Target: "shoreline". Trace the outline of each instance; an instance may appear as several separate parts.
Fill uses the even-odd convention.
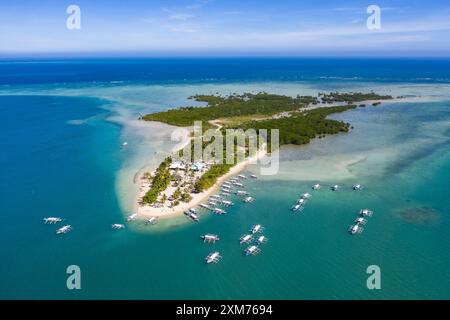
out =
[[[238,174],[244,170],[248,165],[257,163],[260,160],[266,155],[266,146],[263,146],[263,149],[258,151],[256,155],[250,157],[230,168],[229,172],[218,178],[214,185],[201,193],[191,194],[192,198],[189,202],[180,204],[174,208],[163,207],[157,208],[146,205],[140,205],[136,198],[134,205],[134,213],[137,213],[137,219],[147,219],[152,217],[156,217],[160,219],[166,219],[181,216],[189,209],[198,206],[218,191],[221,184],[233,176]],[[137,179],[136,183],[139,183],[139,191],[141,191],[145,182],[142,178],[145,172],[145,169],[141,169],[136,175]]]

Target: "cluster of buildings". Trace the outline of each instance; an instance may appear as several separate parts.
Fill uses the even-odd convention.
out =
[[[182,161],[173,161],[169,167],[170,170],[185,170],[189,167]],[[205,168],[206,164],[202,161],[197,161],[193,163],[192,163],[190,167],[190,170],[197,172],[201,171]]]

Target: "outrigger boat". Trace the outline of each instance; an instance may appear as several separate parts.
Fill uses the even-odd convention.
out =
[[[245,253],[247,256],[250,255],[255,255],[259,253],[260,251],[261,253],[261,249],[257,248],[259,247],[255,245],[252,245],[245,249]]]
[[[245,196],[249,194],[247,191],[242,190],[238,190],[237,192],[236,190],[236,195],[241,196]]]
[[[246,176],[241,174],[242,175],[238,175],[238,178],[243,179],[247,179],[247,177]]]
[[[253,174],[250,176],[250,177],[254,179],[257,179],[257,176]]]
[[[373,215],[373,211],[372,211],[368,209],[363,209],[359,211],[359,215],[361,215],[363,217],[371,217]]]
[[[243,235],[240,239],[240,244],[246,243],[250,243],[253,239],[253,236],[249,234],[247,234]]]
[[[321,186],[320,184],[316,184],[312,186],[312,189],[314,190],[318,190],[322,187]]]
[[[128,222],[131,221],[135,220],[137,218],[138,214],[137,213],[133,213],[135,214],[130,214],[132,215],[128,216],[127,220]]]
[[[256,241],[257,244],[262,244],[267,242],[268,241],[267,237],[266,237],[263,235],[262,235],[258,237]]]
[[[298,205],[303,206],[306,202],[307,201],[303,198],[301,198],[297,200],[297,204],[300,204]]]
[[[202,235],[201,237],[206,244],[206,242],[209,243],[215,243],[215,242],[220,240],[220,239],[217,235],[211,234],[204,234],[206,235]]]
[[[208,205],[203,203],[202,204],[201,202],[200,206],[206,209],[211,210],[213,209]]]
[[[350,234],[354,235],[355,234],[359,234],[363,232],[363,228],[358,224],[354,224],[356,225],[351,225],[348,230]]]
[[[353,185],[352,189],[356,191],[362,190],[363,188],[363,186],[359,184],[355,184],[357,185]]]
[[[228,200],[222,200],[221,203],[226,206],[230,206],[234,205],[234,203]]]
[[[153,225],[157,223],[158,221],[157,217],[151,217],[151,218],[145,221],[145,225]]]
[[[43,220],[45,224],[54,224],[58,223],[62,221],[62,219],[58,217],[46,217],[48,218],[44,218]]]
[[[299,211],[303,208],[301,204],[296,203],[296,204],[291,207],[291,211],[295,212]]]
[[[245,186],[241,183],[236,182],[232,184],[239,187],[243,187]]]
[[[71,225],[67,225],[62,227],[58,229],[57,228],[56,234],[65,234],[71,231],[72,229]]]
[[[332,191],[338,191],[339,190],[339,186],[337,185],[333,185],[331,188]]]
[[[264,227],[263,227],[259,224],[255,225],[250,229],[250,230],[252,234],[258,233],[264,231]]]
[[[199,220],[198,216],[196,216],[198,215],[190,211],[186,211],[185,214],[192,220],[196,222],[200,221]]]
[[[356,221],[353,221],[357,224],[363,225],[368,221],[362,217],[360,217],[354,220]]]
[[[212,263],[216,263],[219,262],[222,257],[221,257],[219,252],[217,251],[210,254],[205,258],[205,262],[208,264]]]
[[[208,204],[212,206],[217,206],[217,202],[215,201],[210,201],[212,200],[208,201]]]
[[[125,225],[121,224],[113,224],[112,227],[112,229],[118,230],[126,228],[125,227]]]
[[[214,208],[213,211],[215,213],[221,215],[226,213],[226,211],[219,208]]]
[[[254,198],[249,196],[249,197],[244,198],[243,202],[244,201],[246,203],[250,203],[256,200]]]
[[[300,198],[303,199],[307,199],[311,197],[311,194],[309,193],[303,193]]]

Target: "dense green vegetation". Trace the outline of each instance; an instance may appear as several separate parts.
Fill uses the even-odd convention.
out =
[[[219,96],[199,95],[191,97],[197,101],[208,102],[208,107],[185,107],[152,114],[145,115],[142,119],[150,121],[158,121],[177,126],[192,126],[195,121],[202,121],[204,123],[210,120],[247,115],[257,114],[270,116],[285,111],[293,111],[306,106],[310,103],[316,101],[316,97],[309,97],[299,96],[295,98],[279,95],[264,93],[252,94],[246,93],[242,95],[233,95],[225,97]]]
[[[341,121],[339,121],[325,118],[331,114],[343,112],[347,110],[356,108],[356,105],[345,105],[347,106],[328,107],[313,109],[309,111],[292,115],[291,117],[288,117],[258,121],[252,121],[244,123],[239,127],[245,130],[251,128],[258,130],[261,129],[267,129],[270,134],[270,129],[279,129],[280,146],[286,144],[292,144],[299,145],[309,143],[311,139],[328,134],[335,134],[341,132],[348,132],[350,125]],[[268,142],[270,142],[270,137],[268,137]]]
[[[325,93],[319,93],[319,97],[323,103],[337,103],[335,102],[353,103],[361,101],[372,100],[383,100],[392,99],[393,97],[389,95],[379,95],[373,92],[365,93],[355,92],[357,93],[346,93],[332,92],[327,94]]]
[[[337,92],[325,93],[319,93],[319,97],[307,96],[298,96],[294,98],[288,96],[272,94],[261,92],[256,94],[246,93],[239,95],[236,94],[227,96],[209,95],[197,95],[190,98],[200,102],[207,102],[207,107],[183,107],[162,112],[150,114],[143,116],[143,120],[164,122],[171,125],[180,126],[192,126],[195,121],[202,121],[205,128],[210,127],[208,121],[218,119],[253,115],[272,116],[284,112],[297,111],[311,104],[326,103],[354,103],[359,101],[374,100],[393,99],[388,95],[379,95],[373,92],[365,93],[358,92],[354,93],[341,93]]]
[[[227,164],[216,164],[211,166],[211,167],[202,177],[198,179],[194,185],[194,188],[196,192],[201,192],[208,189],[214,185],[219,177],[222,176],[228,172],[232,166],[233,165]]]
[[[148,204],[152,204],[156,202],[160,193],[165,190],[168,186],[171,180],[171,175],[168,168],[172,161],[171,157],[167,157],[159,166],[156,171],[155,175],[152,179],[151,184],[152,184],[150,190],[145,194],[143,198],[143,202]]]

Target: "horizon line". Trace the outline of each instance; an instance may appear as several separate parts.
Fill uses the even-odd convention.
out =
[[[213,54],[189,53],[157,53],[135,52],[131,51],[127,52],[108,52],[79,52],[75,53],[61,52],[50,52],[28,53],[21,52],[13,53],[0,53],[0,59],[53,59],[96,58],[100,59],[105,58],[153,58],[157,59],[172,58],[257,58],[344,58],[377,58],[381,59],[385,58],[412,59],[450,59],[450,54],[407,54],[395,53],[391,54],[387,53],[381,54],[348,53],[322,54],[324,53],[306,54],[286,53],[281,54],[259,53],[234,53],[230,54],[222,53]]]

